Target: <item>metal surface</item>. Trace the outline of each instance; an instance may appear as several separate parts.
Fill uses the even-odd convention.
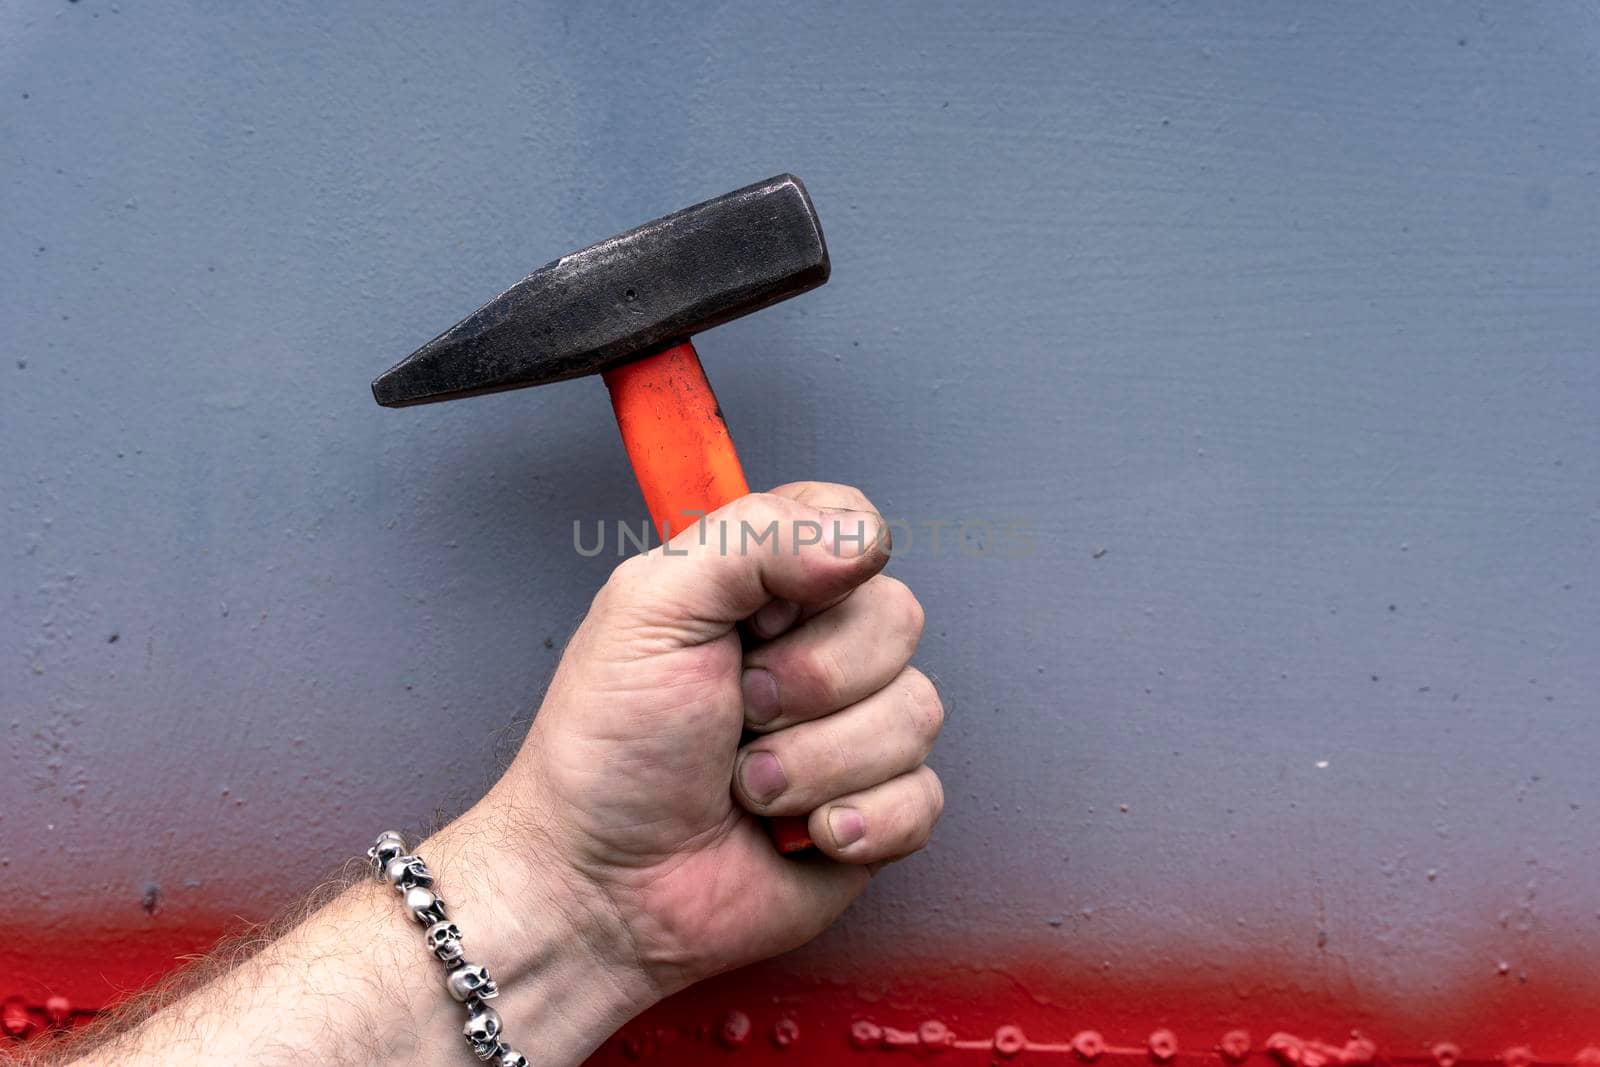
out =
[[[1593,4],[735,5],[521,5],[481,10],[23,1],[0,6],[0,551],[0,884],[9,892],[0,1015],[36,1032],[83,1012],[314,884],[380,825],[417,826],[476,797],[522,729],[575,622],[617,557],[574,552],[572,523],[638,521],[638,497],[594,383],[391,413],[371,403],[370,372],[547,255],[786,165],[804,176],[827,225],[834,275],[824,299],[791,301],[703,336],[700,347],[756,485],[815,477],[857,482],[898,520],[896,574],[918,590],[930,620],[918,663],[938,679],[951,717],[936,757],[950,803],[928,856],[886,869],[839,929],[785,961],[716,981],[626,1031],[644,1062],[915,1062],[913,1048],[852,1045],[855,1024],[989,1042],[1006,1025],[1058,1049],[1086,1030],[1125,1050],[1171,1028],[1182,1067],[1225,1067],[1223,1035],[1250,1030],[1253,1067],[1276,1031],[1342,1048],[1355,1027],[1398,1061],[1453,1042],[1465,1062],[1569,1062],[1600,1037],[1600,778],[1600,521],[1600,160],[1600,13]],[[935,1062],[981,1065],[997,1053],[955,1048]],[[1025,1053],[1021,1064],[1074,1062],[1060,1050]]]
[[[650,350],[767,307],[826,283],[830,267],[822,232],[808,194],[799,179],[786,173],[713,198],[563,257],[535,271],[373,381],[373,395],[382,406],[406,406],[537,385],[593,374]]]

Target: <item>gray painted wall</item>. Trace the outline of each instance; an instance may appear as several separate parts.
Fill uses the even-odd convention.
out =
[[[573,554],[571,523],[642,511],[597,381],[396,413],[372,405],[369,379],[528,269],[578,245],[781,169],[806,178],[831,241],[834,280],[821,291],[700,339],[753,483],[812,477],[860,483],[916,537],[895,571],[920,591],[931,619],[920,662],[941,681],[952,715],[937,761],[953,801],[931,855],[892,873],[842,930],[793,964],[821,974],[928,945],[1030,942],[1078,963],[1283,953],[1314,987],[1420,1014],[1440,981],[1493,983],[1501,960],[1537,984],[1559,962],[1600,950],[1596,775],[1600,540],[1600,18],[1592,5],[1309,4],[422,6],[36,3],[0,7],[0,500],[4,609],[0,614],[0,873],[32,922],[97,912],[136,921],[152,884],[168,917],[209,907],[261,915],[387,823],[417,823],[482,791],[609,563]],[[1035,547],[1025,560],[931,551],[930,520],[1023,523]],[[270,874],[232,861],[241,839],[270,850]]]

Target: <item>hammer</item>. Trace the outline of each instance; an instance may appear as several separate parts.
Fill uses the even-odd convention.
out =
[[[378,404],[399,407],[539,385],[600,372],[609,390],[621,437],[661,542],[749,490],[733,442],[689,336],[820,286],[829,278],[830,263],[815,209],[800,179],[785,173],[676,212],[541,267],[394,366],[371,383]],[[780,852],[799,852],[811,846],[805,817],[770,819],[769,827]]]

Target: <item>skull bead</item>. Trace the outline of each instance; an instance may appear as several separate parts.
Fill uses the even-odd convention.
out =
[[[388,863],[395,858],[405,853],[406,847],[403,837],[396,831],[383,831],[366,853],[374,868],[380,873],[384,872]]]
[[[502,1047],[495,1067],[529,1067],[529,1062],[523,1054],[511,1048],[503,1046]]]
[[[444,904],[431,890],[420,886],[405,889],[405,905],[418,923],[427,926],[446,921],[447,917],[445,913]]]
[[[447,977],[447,986],[451,996],[459,1002],[465,1002],[475,997],[481,1000],[492,999],[498,995],[497,983],[491,978],[486,968],[480,965],[468,963],[463,963],[450,971]]]
[[[498,1038],[501,1031],[501,1020],[494,1009],[480,1003],[474,1006],[462,1030],[464,1036],[479,1060],[488,1061],[498,1053],[501,1047]]]
[[[393,858],[385,865],[384,874],[389,882],[402,892],[414,886],[430,887],[434,881],[434,876],[420,856],[401,855]]]
[[[425,939],[430,950],[443,962],[452,963],[460,959],[463,953],[460,930],[453,922],[441,921],[430,926],[425,933]]]

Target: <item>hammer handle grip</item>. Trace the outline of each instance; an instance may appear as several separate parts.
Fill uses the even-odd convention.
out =
[[[698,524],[702,517],[749,491],[737,453],[713,392],[692,343],[686,340],[651,355],[603,372],[625,448],[661,541]],[[806,818],[782,817],[769,820],[770,833],[781,853],[800,852],[812,846]]]

